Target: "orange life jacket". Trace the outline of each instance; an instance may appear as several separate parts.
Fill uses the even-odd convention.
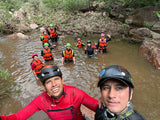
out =
[[[68,50],[64,51],[63,50],[64,60],[67,61],[72,61],[73,59],[73,51],[71,50],[68,51]]]
[[[35,65],[35,69],[34,70],[36,74],[40,73],[43,66],[42,62],[40,61],[42,60],[35,60],[37,61],[33,60],[32,60],[30,64],[30,65],[34,64]]]
[[[47,49],[44,48],[43,53],[44,51],[44,55],[43,56],[46,61],[54,59],[53,58],[53,56],[50,49],[49,48]]]
[[[48,43],[49,38],[47,34],[42,34],[42,35],[44,38],[42,42],[44,43],[42,44],[47,43]]]
[[[81,42],[79,42],[81,43],[77,42],[77,46],[78,48],[82,48],[83,47]]]
[[[107,45],[106,39],[100,39],[99,42],[99,49],[104,49],[108,46]]]
[[[50,34],[51,38],[56,38],[57,36],[57,34],[54,29],[49,29]]]

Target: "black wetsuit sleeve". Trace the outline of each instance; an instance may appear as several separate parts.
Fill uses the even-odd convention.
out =
[[[85,54],[87,54],[87,50],[85,50]]]
[[[45,55],[44,54],[42,49],[41,52],[41,56]]]
[[[97,107],[95,115],[95,120],[105,120],[105,114],[104,116],[105,109],[99,109],[99,107]]]
[[[107,42],[111,41],[111,38],[109,38],[108,40],[107,38]]]
[[[46,29],[48,35],[50,35],[49,29]]]

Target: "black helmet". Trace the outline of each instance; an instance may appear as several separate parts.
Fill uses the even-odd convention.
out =
[[[91,40],[88,40],[87,43],[91,43]]]
[[[55,76],[59,76],[62,77],[62,73],[58,67],[53,65],[46,65],[46,66],[42,68],[40,75],[41,77],[40,76],[40,81],[44,84],[46,80],[50,78]]]
[[[98,88],[99,87],[101,87],[105,81],[109,80],[110,79],[114,79],[119,80],[128,86],[132,88],[134,88],[134,86],[132,82],[132,78],[129,72],[128,71],[128,70],[121,66],[116,65],[112,65],[107,67],[103,70],[102,70],[99,76]]]

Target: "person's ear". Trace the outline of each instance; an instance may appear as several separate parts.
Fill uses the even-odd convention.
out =
[[[42,85],[43,91],[46,91],[45,87],[46,86]]]
[[[131,89],[130,100],[131,101],[132,100],[133,90],[134,89]]]
[[[64,79],[62,77],[62,82],[64,85]]]

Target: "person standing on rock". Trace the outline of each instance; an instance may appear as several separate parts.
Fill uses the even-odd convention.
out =
[[[41,60],[39,60],[37,53],[33,53],[32,56],[33,59],[30,63],[31,68],[33,72],[33,73],[37,80],[40,78],[40,74],[42,67],[43,69],[43,64]]]
[[[49,29],[47,29],[47,32],[50,37],[51,41],[53,46],[57,46],[53,43],[57,43],[58,41],[58,33],[57,35],[56,31],[58,28],[57,24],[55,28],[54,29],[53,24],[50,24],[49,27]]]
[[[69,43],[67,43],[66,46],[66,50],[62,51],[61,65],[62,64],[63,66],[65,61],[65,63],[72,62],[75,64],[75,59],[74,52],[71,48],[71,44]]]
[[[2,120],[26,120],[36,112],[42,110],[49,116],[51,120],[84,120],[82,114],[80,107],[83,105],[88,108],[94,111],[96,111],[96,109],[98,105],[98,100],[95,99],[91,97],[83,91],[73,86],[68,86],[64,84],[64,79],[63,79],[61,70],[56,66],[52,65],[47,65],[41,70],[40,77],[41,75],[40,80],[42,84],[44,91],[43,93],[39,95],[34,99],[25,107],[15,114],[7,115],[1,115],[0,118]]]
[[[103,33],[101,33],[101,37],[98,41],[97,48],[98,48],[100,53],[107,53],[107,44],[109,40],[110,42],[111,38],[111,37],[108,33],[107,35],[108,39],[105,38],[105,34]]]
[[[135,110],[132,103],[131,102],[134,86],[132,82],[132,78],[130,74],[127,69],[121,66],[117,65],[112,65],[103,69],[100,74],[99,77],[98,87],[100,87],[101,95],[101,99],[103,102],[103,107],[99,108],[97,108],[95,116],[95,120],[145,120],[145,118],[139,113]]]

